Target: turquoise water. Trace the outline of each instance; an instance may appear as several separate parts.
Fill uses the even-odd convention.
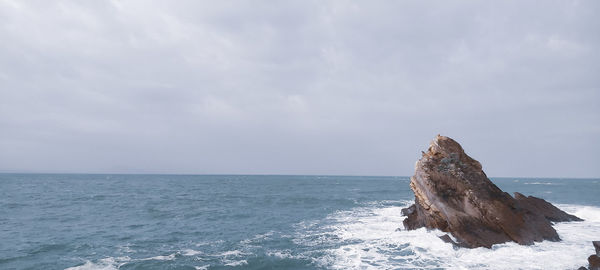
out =
[[[493,249],[454,249],[437,238],[440,232],[423,230],[407,231],[402,229],[400,210],[413,200],[408,177],[293,176],[193,175],[107,175],[47,174],[0,174],[0,269],[414,269],[425,268],[562,269],[584,265],[587,257],[594,252],[590,241],[600,237],[600,179],[557,179],[501,178],[492,180],[507,193],[517,191],[547,199],[566,211],[584,218],[584,222],[561,223],[555,226],[563,242],[543,242],[530,247],[511,244],[496,245]]]

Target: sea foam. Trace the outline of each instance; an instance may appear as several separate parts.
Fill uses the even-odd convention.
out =
[[[446,233],[440,231],[421,229],[410,231],[402,229],[403,218],[400,213],[402,206],[371,206],[355,208],[349,211],[339,211],[323,220],[307,226],[297,232],[297,243],[309,246],[318,245],[331,246],[324,251],[325,255],[315,257],[314,261],[318,266],[334,269],[370,269],[415,268],[487,269],[574,269],[587,263],[587,257],[594,252],[591,241],[600,235],[600,208],[591,206],[569,205],[557,205],[559,208],[583,218],[584,222],[564,222],[553,225],[563,241],[557,242],[546,241],[527,246],[510,243],[494,245],[492,249],[482,248],[471,249],[463,248],[455,248],[437,237]]]
[[[87,261],[82,265],[67,268],[64,270],[114,270],[119,269],[119,267],[123,265],[127,262],[131,260],[129,257],[106,257],[108,258],[101,259],[96,262]]]
[[[574,269],[587,263],[587,256],[594,252],[591,242],[600,234],[600,207],[563,204],[555,204],[560,208],[585,220],[581,222],[564,222],[553,225],[563,240],[559,242],[546,241],[527,246],[510,243],[494,245],[492,249],[480,248],[473,249],[455,248],[438,238],[446,233],[436,230],[429,231],[423,228],[409,231],[403,229],[402,222],[401,209],[411,203],[407,201],[386,201],[373,203],[346,211],[337,211],[323,219],[302,222],[297,225],[292,241],[299,246],[309,247],[303,253],[288,249],[267,251],[266,255],[282,259],[312,260],[314,266],[329,269],[435,269],[443,268],[452,269]],[[115,270],[126,264],[150,260],[166,261],[173,260],[178,256],[193,256],[202,261],[209,258],[217,258],[221,265],[244,268],[249,263],[246,259],[251,253],[237,249],[210,254],[190,249],[185,249],[172,254],[135,259],[127,257],[110,257],[94,261],[86,261],[81,265],[66,269],[71,270]],[[248,240],[241,241],[240,244],[255,246],[254,239],[264,239],[266,235],[258,235]],[[205,264],[195,268],[206,269],[210,266]]]

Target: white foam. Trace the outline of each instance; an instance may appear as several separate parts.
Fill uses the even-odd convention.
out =
[[[64,269],[67,270],[117,270],[116,266],[109,264],[103,264],[99,263],[97,264],[92,262],[88,260],[83,265],[66,268]]]
[[[97,262],[93,262],[88,260],[82,265],[66,268],[65,270],[115,270],[128,263],[133,262],[139,261],[158,260],[164,261],[169,260],[174,260],[178,253],[174,253],[166,256],[156,256],[147,258],[137,259],[132,259],[128,256],[122,257],[109,257],[102,259],[98,260]]]
[[[587,263],[587,257],[594,252],[591,242],[600,235],[600,207],[569,205],[556,205],[559,207],[584,219],[584,222],[569,222],[559,223],[554,226],[562,239],[559,243],[546,241],[529,246],[524,246],[513,243],[494,245],[492,249],[481,248],[471,249],[462,248],[456,249],[437,237],[445,233],[438,231],[428,231],[424,229],[409,231],[401,229],[403,218],[400,211],[403,207],[398,206],[384,207],[370,206],[334,213],[321,222],[301,224],[295,240],[296,243],[308,246],[326,245],[335,247],[325,250],[326,255],[313,258],[316,264],[323,267],[337,269],[435,268],[470,269],[575,269]]]
[[[246,260],[240,258],[249,255],[253,254],[251,253],[245,252],[241,250],[235,250],[231,250],[215,254],[210,256],[216,257],[220,257],[220,260],[223,265],[228,266],[239,266],[248,264]]]
[[[544,182],[527,182],[523,184],[530,185],[565,185],[561,183]]]
[[[227,266],[237,266],[246,265],[248,264],[246,260],[240,260],[236,261],[226,261],[224,265]]]
[[[244,252],[240,250],[229,250],[231,251],[227,251],[217,254],[217,256],[228,257],[232,257],[230,256],[236,257],[244,255],[249,255],[249,253]]]
[[[116,270],[127,262],[131,260],[129,257],[110,257],[102,259],[95,263],[88,260],[82,265],[73,267],[65,268],[65,270]]]
[[[166,256],[161,255],[147,258],[141,259],[140,260],[140,261],[153,260],[159,260],[163,261],[170,260],[174,260],[177,254],[178,253],[174,253]]]
[[[286,250],[275,250],[267,251],[265,255],[275,257],[279,259],[294,259],[303,260],[310,259],[310,257],[304,254],[300,254],[296,255],[292,254],[292,251],[288,249],[284,249]]]
[[[270,251],[266,252],[266,255],[276,257],[282,259],[287,259],[292,258],[294,257],[289,250],[286,250],[282,251]]]
[[[600,214],[599,207],[589,206],[583,206],[563,204],[557,204],[555,205],[564,211],[577,216],[585,220],[586,221],[594,223],[600,223]]]
[[[199,251],[191,249],[185,249],[181,251],[181,254],[184,256],[195,256],[200,254],[204,254],[203,253],[202,251]]]

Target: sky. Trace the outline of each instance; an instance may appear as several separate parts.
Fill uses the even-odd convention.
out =
[[[0,172],[138,173],[211,174],[300,174],[412,176],[415,164],[437,133],[457,140],[470,156],[480,161],[488,177],[600,177],[600,1],[196,1],[38,1],[0,0]]]

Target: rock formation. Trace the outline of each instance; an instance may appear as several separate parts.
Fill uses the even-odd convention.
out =
[[[600,270],[600,241],[592,241],[592,243],[595,248],[596,254],[590,255],[588,258],[588,264],[589,270]],[[581,268],[585,269],[587,268],[583,267]]]
[[[600,270],[600,257],[597,255],[592,255],[588,257],[589,270]]]
[[[553,228],[551,222],[568,221],[577,221],[582,220],[560,210],[545,200],[517,193],[514,198],[501,190],[487,178],[480,163],[468,156],[457,142],[447,137],[438,135],[433,141],[427,151],[416,164],[415,174],[411,179],[410,186],[415,194],[415,204],[401,211],[407,217],[403,222],[406,229],[410,230],[422,227],[439,230],[450,233],[457,241],[457,245],[470,248],[481,247],[489,248],[495,244],[513,241],[524,245],[543,240],[560,241],[559,236]]]
[[[521,206],[532,212],[543,215],[547,219],[552,222],[571,221],[582,221],[581,219],[575,216],[562,211],[553,205],[542,199],[536,197],[530,196],[525,196],[519,192],[515,192],[514,195],[515,199],[520,202]]]

